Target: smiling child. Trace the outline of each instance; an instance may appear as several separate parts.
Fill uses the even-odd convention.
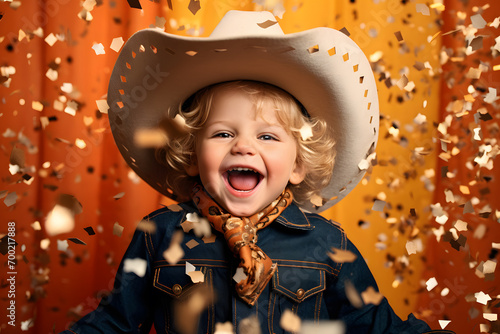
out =
[[[357,166],[373,152],[378,134],[378,105],[375,82],[367,59],[348,37],[332,29],[320,28],[297,34],[284,35],[278,24],[262,27],[261,23],[275,20],[269,12],[229,12],[209,38],[185,38],[150,30],[140,31],[128,41],[121,53],[112,75],[108,96],[110,122],[116,142],[126,161],[144,180],[164,194],[179,201],[180,205],[160,209],[143,218],[155,229],[138,228],[120,265],[113,291],[96,310],[82,318],[66,333],[148,333],[153,323],[157,333],[214,333],[220,324],[227,324],[234,333],[282,333],[294,330],[285,318],[291,315],[326,326],[331,333],[422,333],[431,329],[411,314],[405,322],[396,315],[385,298],[365,303],[360,296],[363,291],[377,295],[377,285],[360,253],[337,224],[316,214],[339,201],[357,184],[365,172]],[[181,132],[169,127],[168,142],[160,148],[141,148],[134,143],[134,134],[140,129],[170,124],[177,114],[186,122]],[[215,239],[185,226],[209,221]],[[124,268],[129,259],[144,264],[144,276]],[[349,254],[349,258],[341,261],[332,254]],[[176,259],[171,255],[176,246],[181,251]]]

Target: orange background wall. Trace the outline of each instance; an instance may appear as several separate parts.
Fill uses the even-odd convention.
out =
[[[323,214],[340,223],[365,257],[383,293],[403,319],[411,312],[428,321],[432,328],[440,328],[437,320],[452,320],[447,328],[462,333],[479,333],[479,323],[497,329],[499,324],[483,319],[483,313],[498,313],[499,279],[492,273],[482,279],[476,269],[481,262],[496,261],[498,255],[492,243],[499,243],[500,196],[499,169],[495,167],[495,152],[498,148],[498,104],[484,101],[489,87],[500,89],[498,71],[493,70],[498,52],[491,49],[499,29],[488,25],[476,32],[471,29],[471,16],[479,13],[490,24],[500,15],[500,3],[481,1],[458,2],[381,0],[334,1],[330,0],[200,1],[201,8],[195,15],[188,9],[189,1],[173,0],[171,10],[166,0],[156,2],[141,0],[142,10],[130,8],[125,1],[104,1],[90,10],[92,21],[77,17],[83,11],[82,2],[65,0],[35,0],[19,3],[0,2],[0,65],[2,69],[0,84],[0,237],[8,233],[8,222],[16,222],[16,324],[28,329],[27,333],[58,332],[95,307],[102,294],[111,287],[115,271],[137,223],[146,214],[170,201],[158,195],[129,170],[114,145],[106,115],[98,112],[95,101],[105,98],[109,76],[118,54],[109,47],[115,37],[126,39],[134,32],[165,20],[165,31],[176,34],[207,36],[229,9],[274,11],[286,34],[322,26],[338,29],[346,28],[371,61],[377,79],[381,109],[381,124],[376,166],[347,198]],[[61,194],[72,194],[83,205],[83,212],[75,217],[75,228],[70,233],[48,236],[45,230],[45,219]],[[441,204],[448,221],[443,225],[443,233],[451,230],[457,218],[468,223],[468,230],[456,232],[467,238],[465,246],[456,251],[443,235],[438,242],[440,224],[435,221],[431,205]],[[25,170],[13,175],[9,171],[9,159],[14,148],[22,150],[25,156]],[[2,257],[0,308],[8,306],[7,255]],[[472,54],[466,54],[464,31],[483,37],[483,46]],[[493,169],[474,165],[474,160],[486,146],[491,145]],[[70,241],[68,251],[58,251],[58,242],[76,237],[87,244],[81,246]],[[481,290],[493,298],[487,305],[479,304],[473,296]],[[480,64],[485,67],[478,80],[466,76],[470,68],[478,68]],[[77,108],[74,116],[58,109],[54,101]],[[413,89],[397,87],[403,75],[416,85]],[[406,247],[408,242],[423,245],[418,253],[409,255]],[[375,199],[386,202],[383,212],[371,210]],[[439,285],[428,293],[425,282],[434,276]],[[479,110],[492,116],[476,123],[473,115]],[[60,37],[52,47],[43,40],[51,33]],[[102,42],[106,53],[98,56],[91,46]],[[112,234],[115,222],[125,228],[121,237]],[[8,318],[1,318],[0,331],[9,332]],[[50,68],[57,71],[59,77],[53,81],[45,75]],[[460,115],[465,101],[471,102],[467,115]],[[463,207],[468,202],[473,205],[473,212],[464,214]],[[473,128],[481,127],[482,137],[475,140]],[[419,125],[413,120],[421,113],[427,121]],[[61,90],[64,83],[72,83],[72,92]],[[420,4],[429,10],[429,16],[417,11]],[[97,232],[91,237],[83,229],[90,226]],[[8,207],[3,201],[17,196],[14,204]],[[445,191],[454,194],[453,202],[447,202]],[[450,127],[439,126],[450,115]],[[25,174],[32,177],[29,183],[22,180]],[[9,65],[15,74],[6,75]],[[38,221],[42,230],[34,229]]]

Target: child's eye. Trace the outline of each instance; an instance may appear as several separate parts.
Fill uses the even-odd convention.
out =
[[[259,139],[266,140],[277,140],[275,141],[279,140],[274,136],[267,134],[263,134],[265,135],[261,135],[259,138]]]
[[[231,134],[226,132],[221,132],[214,134],[213,137],[216,138],[230,138],[231,136]]]

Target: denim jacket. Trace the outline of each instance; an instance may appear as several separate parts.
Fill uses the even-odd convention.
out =
[[[253,307],[238,298],[232,278],[239,262],[228,249],[223,236],[217,232],[215,242],[205,243],[192,232],[185,233],[182,247],[185,255],[177,264],[171,264],[165,260],[162,253],[169,247],[171,236],[184,220],[187,213],[198,212],[192,203],[182,203],[183,211],[171,211],[167,208],[157,210],[145,218],[156,225],[156,233],[136,231],[120,265],[116,276],[114,288],[110,295],[102,299],[97,309],[83,317],[64,333],[148,333],[153,323],[157,333],[177,333],[171,304],[190,292],[195,285],[185,271],[186,261],[193,265],[204,274],[204,281],[214,292],[217,299],[201,314],[198,326],[198,333],[214,333],[216,323],[232,322],[235,333],[241,320],[256,315],[263,333],[287,333],[280,327],[280,320],[284,310],[290,310],[303,320],[319,321],[324,320],[341,320],[345,325],[346,333],[423,333],[430,330],[427,324],[411,315],[403,322],[394,312],[384,297],[378,305],[368,304],[353,306],[346,295],[345,284],[352,284],[359,293],[371,287],[378,291],[376,283],[362,256],[338,225],[316,214],[305,213],[292,203],[271,225],[258,232],[258,245],[277,265],[277,270]],[[124,272],[124,259],[142,258],[147,261],[146,273],[141,278],[132,272]],[[328,255],[332,247],[354,253],[358,257],[352,262],[336,263]],[[185,244],[191,240],[197,241],[198,245],[190,249]]]

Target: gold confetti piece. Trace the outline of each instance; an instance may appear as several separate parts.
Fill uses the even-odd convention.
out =
[[[49,68],[45,74],[45,75],[48,79],[52,81],[56,81],[59,76],[59,72],[56,71],[56,70]]]
[[[377,305],[382,301],[383,297],[383,295],[379,292],[377,292],[374,288],[370,286],[365,291],[361,293],[361,296],[365,304],[370,304]]]
[[[124,43],[124,41],[122,37],[118,37],[113,39],[111,44],[109,48],[116,52],[119,52]]]
[[[301,128],[299,131],[301,135],[302,140],[306,140],[313,137],[313,134],[311,125],[309,123],[305,123]]]
[[[309,53],[310,54],[311,54],[315,53],[319,51],[319,45],[315,45],[311,47],[310,47],[307,49]]]
[[[86,245],[87,244],[83,241],[77,238],[72,237],[74,238],[68,238],[67,240],[72,242],[76,244],[82,245]]]
[[[233,279],[236,283],[240,283],[243,280],[247,279],[247,275],[244,273],[244,269],[242,267],[238,267],[236,270],[235,274],[233,275]]]
[[[75,140],[75,146],[81,149],[84,149],[86,146],[86,144],[84,140],[78,138],[76,139]]]
[[[66,240],[57,240],[57,248],[59,251],[66,252],[69,246],[68,241]]]
[[[430,16],[430,11],[429,7],[425,4],[419,3],[416,4],[416,9],[417,13],[420,13],[425,16]]]
[[[446,202],[449,203],[454,203],[455,201],[453,192],[449,189],[445,189],[444,194],[445,192]]]
[[[490,321],[497,321],[498,319],[498,314],[494,313],[483,313],[483,318]]]
[[[39,221],[36,221],[30,225],[35,231],[41,230],[41,226]]]
[[[473,27],[477,29],[481,29],[485,27],[487,23],[484,19],[480,14],[477,14],[470,17]]]
[[[208,237],[204,236],[202,239],[205,244],[211,243],[215,242],[216,238],[216,236],[217,235],[213,234]]]
[[[500,249],[500,243],[498,243],[492,242],[492,248],[495,249]]]
[[[499,71],[500,69],[500,64],[496,65],[493,66],[493,71]]]
[[[294,313],[290,310],[289,309],[285,309],[281,316],[280,321],[280,327],[286,331],[295,333],[300,332],[301,326],[301,319]]]
[[[141,220],[137,226],[137,229],[142,231],[146,233],[153,234],[156,232],[157,227],[155,223],[151,221],[143,220]]]
[[[470,191],[468,187],[464,185],[461,185],[460,184],[459,189],[462,193],[466,195],[470,194]]]
[[[163,256],[170,264],[174,264],[178,263],[180,259],[184,256],[184,252],[182,248],[178,243],[174,243],[171,241],[169,248],[163,253]]]
[[[190,2],[188,6],[188,8],[194,16],[201,8],[200,1],[201,0],[190,0]]]
[[[439,31],[433,35],[432,38],[431,37],[429,41],[428,39],[428,43],[430,43],[434,41],[438,36],[442,34],[442,33],[443,32]]]
[[[481,224],[477,226],[474,232],[473,237],[476,239],[483,239],[483,238],[485,235],[487,230],[487,226],[485,224]]]
[[[468,213],[473,213],[475,212],[472,204],[471,201],[469,201],[465,203],[464,207],[463,214]]]
[[[119,237],[121,237],[124,229],[124,227],[118,224],[120,223],[116,222],[115,222],[113,226],[113,235],[115,235]]]
[[[397,38],[398,42],[402,42],[403,41],[403,37],[401,32],[399,31],[395,32],[394,33],[395,37]]]
[[[74,228],[75,225],[73,212],[68,207],[58,204],[56,204],[52,210],[48,214],[46,218],[45,224],[45,228],[46,232],[49,236],[53,236],[59,234],[71,232]]]
[[[484,100],[487,103],[491,104],[495,102],[495,101],[499,99],[499,98],[497,95],[497,91],[495,88],[489,87],[488,88],[489,92],[485,95]]]
[[[373,212],[374,211],[377,211],[382,212],[387,202],[376,199],[372,207]]]
[[[193,239],[192,239],[186,243],[186,246],[190,249],[191,249],[197,246],[198,244],[199,246],[199,243]]]
[[[98,108],[101,113],[106,114],[108,113],[109,107],[109,106],[106,100],[96,100],[96,103]]]
[[[417,248],[418,248],[415,242],[413,241],[407,241],[406,244],[406,249],[408,253],[408,255],[416,254],[417,252]]]
[[[26,37],[26,33],[21,29],[19,29],[18,38],[19,41],[21,41]]]
[[[233,326],[231,322],[228,321],[224,323],[216,323],[215,326],[215,330],[214,334],[234,334],[233,330]],[[241,329],[239,332],[241,333]]]
[[[183,210],[183,209],[180,205],[176,204],[172,204],[166,207],[171,211],[175,212],[179,212]]]
[[[92,47],[92,49],[95,51],[96,55],[106,54],[105,53],[104,47],[102,43],[95,43]]]
[[[324,204],[323,199],[321,196],[315,193],[315,194],[312,195],[310,201],[312,204],[318,207],[320,207]]]
[[[348,263],[353,262],[357,259],[357,255],[348,250],[346,250],[338,249],[333,247],[331,248],[332,252],[327,252],[327,254],[334,262],[339,263]]]
[[[350,280],[346,279],[344,282],[345,292],[347,298],[352,305],[357,308],[361,308],[363,306],[363,302],[361,297],[357,290],[353,284]]]
[[[466,222],[461,220],[457,220],[454,225],[455,228],[459,231],[467,231],[467,224]]]
[[[162,147],[166,145],[168,141],[168,137],[164,130],[159,128],[154,129],[137,129],[134,134],[134,144],[139,147],[144,148],[157,148]]]
[[[480,79],[481,73],[481,71],[478,67],[478,69],[470,67],[466,75],[466,78],[473,79]]]
[[[190,221],[187,220],[182,223],[181,224],[182,230],[183,228],[184,233],[187,233],[193,229],[194,225],[194,223]]]
[[[69,101],[67,104],[66,109],[65,107],[64,112],[73,116],[77,115],[76,114],[76,111],[78,107],[78,104],[74,101]]]
[[[40,113],[43,109],[43,104],[41,102],[37,101],[33,101],[32,104],[32,109],[37,110],[35,111],[40,111]]]
[[[112,197],[116,200],[121,199],[125,194],[125,192],[121,192],[119,193]]]
[[[496,262],[495,262],[491,260],[488,260],[484,263],[483,268],[483,274],[491,274],[495,272],[496,266]]]
[[[435,277],[433,277],[426,281],[426,285],[427,291],[430,291],[435,288],[438,284],[438,283]]]
[[[40,248],[44,250],[47,250],[50,244],[50,239],[46,238],[40,241]]]
[[[139,258],[130,259],[128,258],[124,260],[124,265],[123,269],[125,273],[130,272],[135,273],[136,275],[140,277],[144,277],[145,274],[147,269],[147,261],[143,259]]]
[[[490,299],[492,298],[488,295],[490,294],[486,294],[482,291],[479,292],[474,294],[474,296],[476,300],[476,302],[481,303],[479,304],[487,305],[488,301],[492,300]]]
[[[438,320],[439,324],[441,328],[441,329],[445,329],[446,326],[450,323],[451,323],[451,320]]]
[[[57,41],[57,37],[52,33],[50,33],[45,39],[45,41],[48,45],[52,47],[55,43]]]
[[[257,23],[258,26],[264,29],[268,28],[278,23],[277,22],[277,21],[268,20],[266,21],[261,23]]]

